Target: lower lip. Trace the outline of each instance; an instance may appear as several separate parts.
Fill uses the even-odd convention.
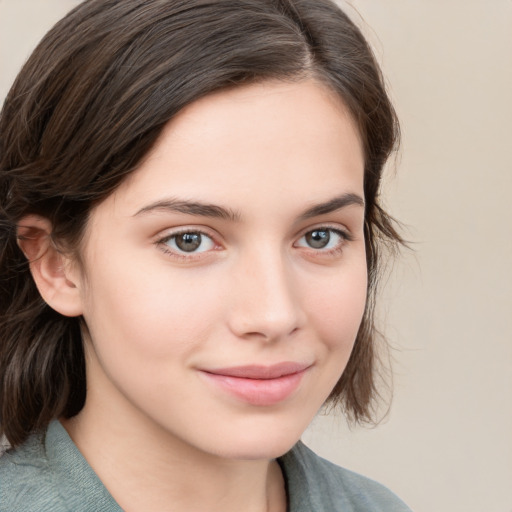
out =
[[[208,380],[226,392],[239,399],[250,404],[260,406],[268,406],[275,405],[289,398],[298,388],[306,370],[272,379],[253,379],[216,374],[205,372],[201,372]]]

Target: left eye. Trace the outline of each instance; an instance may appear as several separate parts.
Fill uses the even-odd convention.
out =
[[[189,232],[184,232],[172,235],[162,242],[171,249],[177,252],[188,253],[196,253],[205,252],[213,249],[215,245],[213,240],[208,236],[200,232],[191,231]]]
[[[298,241],[296,245],[302,247],[306,247],[314,249],[324,250],[333,249],[339,246],[343,242],[346,237],[343,232],[330,228],[319,228],[310,231],[303,235]]]

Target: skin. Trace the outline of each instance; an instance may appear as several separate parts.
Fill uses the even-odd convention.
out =
[[[149,157],[117,190],[92,211],[81,251],[81,266],[72,261],[48,262],[42,277],[32,268],[45,300],[65,314],[82,314],[86,323],[85,342],[88,390],[85,407],[75,418],[62,422],[86,459],[124,510],[254,511],[287,509],[283,479],[275,458],[292,448],[326,399],[346,366],[364,310],[367,280],[363,227],[364,207],[356,201],[327,213],[310,211],[313,207],[350,194],[364,202],[363,179],[364,159],[357,129],[342,102],[322,85],[310,80],[293,83],[271,82],[240,87],[210,95],[187,107],[169,123]],[[294,391],[271,405],[252,403],[225,390],[204,373],[213,369],[257,364],[264,367],[286,361],[306,366]],[[193,201],[221,206],[234,218],[217,217],[153,206],[170,198],[174,201]],[[203,233],[200,247],[192,253],[180,250],[175,233]],[[311,233],[316,230],[331,238],[327,248],[311,247]]]

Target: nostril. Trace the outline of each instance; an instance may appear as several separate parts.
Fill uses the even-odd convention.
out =
[[[258,340],[266,343],[275,341],[293,336],[301,329],[297,324],[297,322],[293,322],[293,326],[290,327],[290,322],[285,323],[273,324],[270,322],[265,325],[261,325],[261,328],[257,330],[249,328],[243,328],[242,321],[237,327],[236,322],[232,322],[231,329],[237,336],[243,339],[258,341]]]

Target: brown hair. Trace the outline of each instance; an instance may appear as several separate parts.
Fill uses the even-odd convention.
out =
[[[401,241],[390,219],[378,204],[378,197],[382,168],[398,139],[398,124],[375,59],[363,36],[345,14],[329,0],[88,0],[72,11],[45,36],[19,74],[5,101],[0,121],[0,430],[14,447],[22,443],[31,432],[44,429],[53,418],[77,415],[84,403],[86,390],[84,359],[79,318],[62,317],[43,301],[30,275],[29,266],[16,241],[16,225],[25,214],[34,213],[47,217],[53,224],[52,238],[76,249],[92,207],[109,195],[148,153],[171,118],[186,105],[211,92],[244,83],[270,79],[291,80],[313,75],[341,96],[358,126],[365,153],[365,231],[369,280],[367,307],[348,366],[330,397],[355,421],[370,420],[376,392],[375,369],[376,352],[373,307],[381,244]]]

